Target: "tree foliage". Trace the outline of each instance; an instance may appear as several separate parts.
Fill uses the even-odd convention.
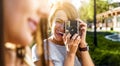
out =
[[[89,4],[83,3],[82,4],[82,5],[80,9],[79,10],[79,14],[81,19],[85,21],[92,20],[93,18],[93,10],[92,6],[89,6]]]
[[[104,12],[108,10],[109,10],[109,5],[107,1],[101,0],[96,0],[96,6],[97,14]],[[92,1],[93,0],[91,0],[91,1]]]
[[[89,4],[83,3],[82,4],[82,5],[79,9],[79,14],[81,19],[87,22],[92,22],[93,21],[94,9],[94,0],[90,0]],[[108,7],[108,2],[106,1],[100,0],[96,0],[96,13],[99,14],[103,12],[107,11],[109,6]]]

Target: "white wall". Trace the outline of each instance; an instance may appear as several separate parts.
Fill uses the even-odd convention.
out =
[[[110,4],[118,2],[120,2],[120,0],[108,0],[109,5]]]

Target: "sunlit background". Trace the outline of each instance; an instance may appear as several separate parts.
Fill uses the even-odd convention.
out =
[[[95,1],[95,0],[51,0],[51,4],[53,4],[57,1],[67,1],[72,3],[78,10],[79,16],[80,14],[80,19],[87,23],[88,27],[87,35],[87,39],[86,39],[90,47],[90,51],[89,51],[92,58],[95,64],[95,66],[120,66],[120,0],[96,0],[96,1],[95,3]],[[95,32],[95,26],[96,28],[97,33],[96,38],[97,38],[96,40],[94,39],[95,35],[94,30]],[[96,10],[96,20],[95,22],[93,15],[94,17],[95,12],[93,11]],[[97,41],[97,45],[95,46],[94,40],[95,41]],[[96,3],[96,7],[94,10],[94,6],[95,4]],[[96,25],[95,23],[96,21]]]
[[[71,2],[78,10],[82,5],[80,4],[84,2],[85,3],[89,3],[90,0],[50,0],[50,3],[53,4],[54,4],[58,1],[66,1]]]

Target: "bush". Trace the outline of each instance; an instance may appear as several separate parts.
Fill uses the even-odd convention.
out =
[[[120,42],[114,42],[110,40],[108,40],[105,38],[103,37],[106,35],[113,34],[110,32],[98,32],[97,35],[98,45],[96,48],[93,43],[93,37],[94,39],[93,34],[93,32],[88,32],[87,35],[87,41],[90,47],[90,53],[93,60],[96,66],[120,66]]]

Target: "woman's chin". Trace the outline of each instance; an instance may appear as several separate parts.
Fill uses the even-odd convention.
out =
[[[32,44],[33,38],[34,37],[29,37],[28,39],[27,37],[25,38],[24,39],[22,43],[23,46],[27,46],[31,44]]]
[[[57,42],[58,40],[59,42],[64,40],[61,38],[57,38]]]

